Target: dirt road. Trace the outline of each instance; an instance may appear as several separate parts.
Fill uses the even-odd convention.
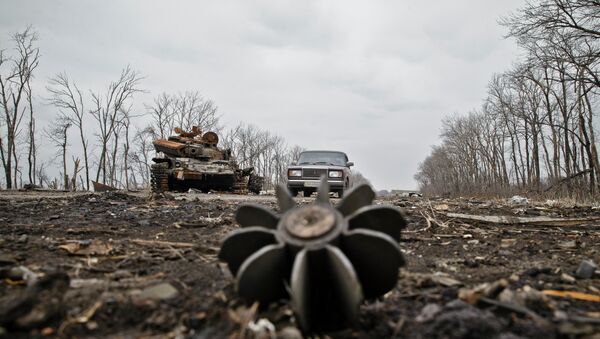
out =
[[[250,201],[276,209],[274,197],[212,194],[176,194],[151,201],[146,193],[104,193],[0,192],[0,336],[10,337],[53,336],[76,337],[192,337],[196,338],[255,337],[253,322],[265,317],[280,335],[293,333],[295,322],[288,304],[281,303],[256,311],[236,298],[232,276],[216,256],[222,239],[237,226],[232,216],[239,203]],[[578,277],[577,270],[583,259],[600,263],[600,210],[591,206],[561,205],[554,202],[513,205],[504,201],[407,199],[376,200],[402,208],[409,222],[400,245],[408,261],[396,288],[381,299],[366,302],[361,308],[360,321],[347,330],[328,335],[341,338],[386,337],[430,338],[559,338],[600,336],[600,300],[600,276],[597,271],[590,277]],[[489,216],[510,216],[517,224],[500,223]],[[581,293],[567,296],[548,291],[568,291]],[[534,216],[543,222],[528,223]],[[297,199],[301,203],[309,203],[310,199]]]

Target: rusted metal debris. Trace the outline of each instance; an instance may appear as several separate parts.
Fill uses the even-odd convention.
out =
[[[153,142],[156,151],[162,153],[164,157],[152,159],[156,163],[151,166],[151,185],[153,192],[161,192],[174,190],[179,191],[186,191],[191,188],[197,189],[207,192],[211,190],[226,191],[241,193],[253,192],[258,194],[262,188],[262,177],[256,176],[252,167],[240,169],[230,149],[222,149],[218,147],[219,138],[217,134],[211,131],[204,133],[195,125],[190,133],[178,128],[173,129],[178,134],[165,139],[158,139]]]
[[[95,193],[96,192],[102,192],[115,191],[118,189],[116,188],[99,182],[93,181],[92,181]]]
[[[401,229],[405,227],[406,223],[400,211],[394,207],[371,205],[375,195],[369,185],[363,185],[353,188],[335,208],[329,201],[329,189],[326,179],[322,178],[315,203],[297,207],[285,185],[277,188],[277,197],[281,215],[277,214],[261,206],[249,204],[243,205],[236,211],[236,220],[243,228],[233,232],[224,240],[219,257],[228,263],[229,269],[236,278],[236,288],[239,295],[250,302],[257,301],[263,306],[273,301],[289,298],[300,326],[306,331],[321,331],[341,328],[358,319],[359,306],[363,300],[381,296],[396,286],[399,268],[406,263],[398,245]]]

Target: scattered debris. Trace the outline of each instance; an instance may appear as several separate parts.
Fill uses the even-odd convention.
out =
[[[506,325],[507,321],[497,317],[489,311],[481,310],[471,306],[467,305],[465,306],[441,311],[439,315],[424,323],[419,327],[415,337],[420,338],[489,338],[496,337]]]
[[[528,285],[526,285],[515,290],[505,289],[498,294],[497,299],[501,302],[512,305],[517,305],[522,307],[535,309],[539,312],[547,311],[549,312],[553,310],[554,306],[550,300],[543,293]],[[532,311],[527,310],[522,313],[529,315],[533,314]]]
[[[497,224],[523,224],[545,226],[559,226],[563,227],[570,226],[579,226],[594,221],[600,220],[600,217],[593,217],[589,218],[585,217],[581,218],[561,218],[539,217],[526,217],[504,216],[494,216],[472,215],[457,213],[446,213],[447,217],[467,220],[471,220]]]
[[[64,250],[70,254],[75,255],[83,256],[100,255],[107,255],[111,253],[113,247],[109,244],[100,240],[75,240],[73,241],[69,241],[63,244],[58,246],[58,248]]]
[[[187,193],[169,193],[169,197],[149,200],[146,193],[108,192],[104,193],[37,191],[2,191],[0,199],[0,281],[0,337],[109,337],[120,336],[145,337],[252,338],[256,334],[294,339],[302,338],[298,321],[288,303],[278,301],[250,306],[235,293],[235,278],[217,256],[223,240],[230,232],[241,229],[233,214],[240,203],[255,201],[270,210],[277,209],[276,197],[217,194],[197,194],[187,200],[176,200]],[[599,210],[592,205],[562,201],[550,202],[529,200],[526,206],[510,204],[507,200],[455,199],[414,199],[391,196],[375,201],[375,206],[393,205],[403,208],[407,224],[399,243],[409,265],[400,271],[400,278],[394,288],[384,295],[361,304],[359,317],[345,331],[332,333],[331,337],[462,338],[468,337],[517,338],[541,337],[548,338],[593,337],[600,329],[599,297],[600,275],[597,267],[588,279],[575,274],[583,259],[597,264],[600,260]],[[496,219],[465,219],[453,217],[449,212],[472,216],[507,216],[531,220],[542,217],[554,220],[549,223],[498,223]],[[166,287],[149,298],[139,296],[161,285]],[[89,251],[96,241],[109,252]],[[293,199],[296,204],[309,206],[314,199]]]
[[[256,322],[250,321],[247,326],[248,330],[252,333],[253,338],[267,338],[276,339],[276,332],[275,327],[268,319],[262,318]]]
[[[439,284],[443,286],[450,287],[457,286],[461,286],[464,284],[463,283],[457,280],[452,278],[446,274],[444,274],[440,272],[435,272],[431,277],[431,279],[434,283]]]
[[[559,243],[558,245],[560,248],[567,249],[573,249],[577,247],[577,243],[575,240],[572,240],[568,241],[564,241]]]
[[[424,306],[420,313],[416,318],[415,320],[418,322],[425,322],[433,320],[442,310],[442,308],[440,305],[433,303]]]
[[[141,299],[164,300],[170,299],[175,297],[179,294],[178,290],[168,283],[163,283],[156,285],[146,288],[137,296]]]
[[[28,268],[24,266],[14,266],[6,269],[0,270],[0,278],[4,278],[8,279],[9,283],[17,285],[22,282],[29,286],[35,284],[38,280],[40,276],[39,274],[35,273]]]
[[[590,279],[594,274],[597,268],[596,264],[593,261],[589,260],[582,260],[577,269],[575,273],[576,277],[580,278],[581,279]]]
[[[0,254],[0,267],[10,266],[16,264],[16,260],[11,256],[6,254],[2,254],[1,256]]]
[[[508,280],[501,279],[491,283],[484,283],[479,285],[474,288],[463,288],[459,290],[458,295],[459,299],[463,300],[469,304],[474,305],[479,299],[483,297],[490,298],[494,298],[500,294],[509,284]]]
[[[104,184],[99,182],[93,181],[92,180],[93,187],[95,192],[106,192],[117,191],[118,189],[109,185]]]
[[[503,248],[508,248],[512,247],[517,243],[517,239],[511,238],[503,238],[505,239],[501,239],[500,247]]]
[[[510,203],[519,205],[528,204],[529,201],[528,198],[517,195],[515,195],[510,199]]]
[[[575,283],[576,281],[576,279],[572,276],[565,273],[562,273],[560,277],[563,282],[570,283]]]
[[[188,228],[205,227],[223,224],[225,220],[223,219],[221,214],[221,216],[217,217],[202,217],[196,220],[192,221],[186,221],[176,222],[173,227],[180,228]]]
[[[151,246],[178,248],[191,248],[196,247],[196,244],[183,242],[173,242],[154,240],[135,239],[131,239],[130,242],[140,245]]]
[[[295,327],[291,327],[289,326],[284,328],[277,333],[277,338],[282,339],[303,339],[303,337],[301,331]]]
[[[34,284],[28,287],[22,292],[5,295],[0,299],[0,326],[7,328],[17,328],[26,329],[38,327],[44,325],[55,317],[61,315],[64,311],[63,297],[69,285],[69,276],[62,272],[56,272],[45,275]]]

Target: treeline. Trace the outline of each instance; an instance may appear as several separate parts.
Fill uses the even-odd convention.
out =
[[[287,181],[287,168],[292,162],[297,160],[300,154],[304,149],[296,145],[297,146],[289,147],[282,137],[250,124],[240,123],[240,124],[226,131],[223,136],[222,141],[223,146],[231,149],[241,167],[254,167],[256,172],[260,175],[265,177],[265,189],[274,189],[275,184]]]
[[[163,93],[159,95],[140,112],[133,108],[136,95],[145,91],[141,74],[129,66],[125,67],[117,79],[111,82],[103,89],[81,89],[67,73],[60,73],[49,79],[46,86],[47,94],[43,95],[44,104],[56,109],[56,116],[48,126],[38,128],[34,95],[31,84],[39,61],[40,51],[36,45],[38,37],[35,31],[31,27],[12,36],[12,50],[0,45],[0,156],[4,173],[0,180],[0,188],[14,189],[29,185],[71,190],[90,190],[92,181],[124,189],[136,189],[149,187],[151,158],[156,156],[152,141],[157,138],[167,138],[176,126],[189,131],[194,126],[198,126],[204,131],[216,131],[221,137],[220,147],[232,148],[242,167],[254,166],[258,174],[265,177],[266,189],[285,179],[285,169],[301,150],[298,146],[289,147],[283,138],[255,126],[242,123],[233,128],[227,129],[221,126],[217,105],[211,100],[202,97],[197,90],[176,94]],[[50,144],[56,149],[56,159],[49,161],[40,157],[40,144]],[[51,166],[58,167],[59,177],[49,175]]]
[[[424,193],[436,195],[483,194],[508,194],[516,192],[527,192],[547,195],[577,197],[597,197],[600,188],[595,116],[598,109],[600,82],[599,65],[600,57],[600,2],[593,0],[538,0],[529,2],[515,14],[503,19],[500,23],[509,29],[508,36],[514,38],[525,55],[513,68],[492,78],[482,107],[466,114],[448,117],[443,121],[441,145],[433,147],[431,154],[421,163],[415,177]]]

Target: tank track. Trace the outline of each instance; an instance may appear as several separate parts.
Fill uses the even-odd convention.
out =
[[[249,191],[255,194],[259,194],[263,187],[264,181],[264,177],[252,174],[250,174],[248,180],[248,191]]]
[[[232,193],[237,194],[245,195],[248,191],[248,182],[246,177],[240,175],[236,175],[235,181],[233,186],[232,189]]]
[[[151,165],[151,191],[154,193],[159,193],[169,191],[169,184],[168,163],[157,163]]]

